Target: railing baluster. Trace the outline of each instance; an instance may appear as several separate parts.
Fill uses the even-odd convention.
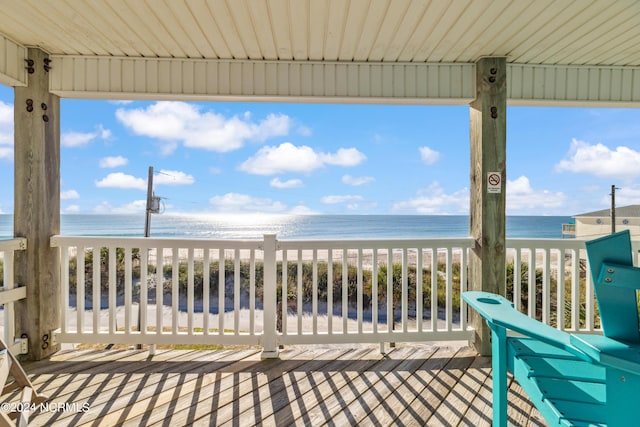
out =
[[[342,333],[347,335],[348,331],[348,255],[346,247],[342,252],[342,314],[343,328]]]
[[[562,248],[558,253],[557,285],[557,291],[556,305],[557,309],[556,318],[556,328],[561,330],[564,329],[565,317],[564,309],[565,293],[565,277],[566,265],[565,252]]]
[[[423,310],[424,306],[423,287],[423,248],[419,246],[416,250],[416,313],[415,315],[416,319],[417,331],[422,333],[423,329]]]
[[[281,323],[282,335],[288,335],[288,306],[289,302],[288,297],[288,262],[287,257],[288,251],[283,249],[282,256],[282,290],[281,292],[282,296]]]
[[[210,322],[210,256],[211,256],[209,248],[205,248],[203,252],[203,332],[205,336],[209,336]]]
[[[515,248],[515,254],[513,272],[513,292],[514,306],[516,310],[521,311],[522,307],[522,248]]]
[[[193,335],[194,329],[194,249],[190,247],[188,250],[187,271],[188,271],[187,288],[187,331],[188,335]]]
[[[256,303],[255,299],[256,281],[256,269],[255,250],[251,248],[250,253],[250,266],[249,289],[249,334],[254,336],[255,332],[255,313]]]
[[[102,289],[101,282],[101,252],[99,247],[94,246],[92,250],[92,270],[93,300],[92,304],[93,314],[93,333],[98,334],[100,330],[101,296]]]
[[[362,266],[363,254],[362,248],[358,248],[357,257],[357,268],[356,291],[356,306],[357,328],[358,334],[362,334],[363,330],[363,286],[364,288],[363,279],[363,270]]]
[[[331,335],[333,334],[333,254],[332,249],[328,249],[327,282],[327,320],[328,334]]]
[[[318,333],[318,264],[318,258],[317,249],[314,249],[312,253],[312,332],[315,337]]]
[[[176,247],[172,247],[172,276],[171,281],[172,285],[171,292],[172,323],[171,331],[175,336],[178,332],[179,312],[179,249]]]
[[[140,281],[139,294],[138,317],[138,330],[141,335],[146,335],[147,331],[147,316],[148,294],[148,273],[149,261],[149,248],[145,247],[139,247],[140,265]]]
[[[378,250],[373,248],[372,253],[372,309],[371,307],[372,315],[372,327],[374,334],[378,334],[378,268]]]
[[[302,259],[303,253],[300,249],[297,254],[297,293],[296,291],[297,299],[297,334],[302,336],[303,330],[302,320],[303,316],[303,266]]]
[[[77,331],[79,333],[84,333],[85,295],[85,248],[82,246],[78,246],[76,254],[76,297]]]
[[[537,286],[536,273],[536,249],[536,247],[529,248],[528,292],[528,316],[537,319],[536,312],[536,290]]]
[[[387,331],[391,337],[392,332],[393,334],[395,320],[394,319],[394,306],[393,283],[393,257],[392,248],[387,248],[387,288],[386,297],[387,319]]]
[[[116,273],[116,248],[111,246],[108,250],[109,257],[108,274],[108,289],[109,311],[109,333],[113,334],[117,331],[116,306],[116,282],[117,278]]]
[[[132,253],[131,248],[127,247],[124,250],[124,262],[125,266],[124,279],[124,314],[125,318],[124,321],[125,325],[124,326],[125,334],[130,334],[131,330],[132,306]]]
[[[401,328],[404,333],[406,333],[408,329],[408,254],[406,246],[405,248],[402,248],[401,273],[402,274],[401,285],[401,314],[402,318],[401,323]]]
[[[63,308],[61,311],[61,329],[63,333],[70,332],[67,317],[67,313],[69,306],[69,246],[61,246],[60,250],[61,256],[61,280]]]
[[[574,268],[573,271],[571,283],[571,330],[576,331],[580,330],[580,309],[579,311],[580,303],[580,283],[579,270]],[[579,257],[579,252],[575,250],[572,250],[572,262],[574,266],[580,262]],[[589,276],[587,273],[587,280],[589,280]]]
[[[224,323],[225,311],[225,292],[226,284],[225,271],[226,267],[225,250],[221,248],[218,250],[219,256],[219,270],[218,293],[219,296],[218,301],[218,334],[223,336],[224,332],[225,322]]]
[[[460,290],[461,294],[467,290],[467,262],[468,248],[461,248],[460,267],[460,274],[461,288]],[[460,330],[464,332],[467,328],[467,323],[466,308],[464,300],[460,297]]]
[[[240,269],[240,250],[236,247],[234,254],[234,326],[233,328],[235,336],[239,334],[240,324],[240,286],[241,282]]]
[[[546,324],[550,324],[550,302],[551,298],[550,293],[550,252],[548,248],[544,248],[542,254],[543,260],[542,274],[543,272],[542,281],[542,322]]]
[[[437,248],[433,247],[431,249],[431,308],[430,306],[431,314],[431,330],[435,332],[439,330],[438,319],[438,272],[437,267],[438,259],[438,253]]]
[[[446,297],[445,308],[446,330],[451,332],[452,328],[452,314],[453,292],[453,288],[452,253],[452,248],[448,247],[445,252],[446,260],[445,259],[446,267],[446,289],[445,293]]]
[[[164,248],[159,246],[156,250],[156,333],[159,337],[163,333],[163,329],[164,293],[164,277],[163,273],[164,267]]]

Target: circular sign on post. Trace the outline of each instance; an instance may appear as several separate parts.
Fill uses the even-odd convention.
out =
[[[501,191],[502,180],[501,179],[501,174],[498,172],[490,172],[488,173],[487,182],[487,192],[490,193],[500,193]]]

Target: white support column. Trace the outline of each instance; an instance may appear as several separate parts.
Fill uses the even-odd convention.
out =
[[[27,238],[27,249],[16,253],[15,262],[16,286],[27,286],[27,299],[17,303],[16,335],[28,335],[29,359],[40,360],[59,350],[59,345],[52,345],[52,331],[60,327],[60,306],[59,259],[58,248],[50,248],[50,236],[60,233],[60,106],[59,97],[49,93],[49,74],[50,64],[48,54],[38,49],[28,49],[28,86],[15,88],[14,103],[15,167],[14,178],[14,236]]]
[[[275,234],[266,234],[264,237],[264,256],[263,299],[263,314],[264,318],[263,327],[263,351],[261,355],[262,358],[277,358],[279,354],[277,339],[277,280],[276,257],[276,244],[277,242]]]

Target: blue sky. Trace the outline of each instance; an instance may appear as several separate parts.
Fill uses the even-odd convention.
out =
[[[63,213],[137,213],[144,212],[148,166],[155,167],[155,194],[162,197],[166,213],[241,213],[400,214],[469,214],[469,108],[465,106],[415,106],[184,102],[61,100],[61,204]],[[640,109],[611,109],[540,107],[509,107],[507,114],[507,212],[511,215],[571,215],[609,207],[610,185],[620,187],[615,196],[619,206],[640,203]],[[0,213],[13,213],[13,89],[0,85]]]

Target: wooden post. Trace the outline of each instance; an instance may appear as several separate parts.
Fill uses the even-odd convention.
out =
[[[17,303],[16,334],[27,336],[29,352],[28,357],[33,360],[40,360],[59,350],[59,345],[53,345],[51,332],[60,327],[60,306],[59,259],[58,248],[50,248],[50,236],[60,233],[60,98],[49,92],[49,68],[56,64],[50,64],[48,54],[38,49],[28,49],[28,87],[16,87],[14,91],[14,151],[15,155],[14,176],[14,236],[27,238],[27,250],[15,252],[15,276],[16,284],[27,287],[27,299]]]
[[[506,295],[505,241],[506,207],[506,58],[487,57],[479,60],[476,64],[476,99],[470,104],[471,181],[470,200],[470,233],[476,242],[470,256],[469,289],[480,290]],[[476,329],[475,347],[483,356],[491,353],[490,331],[479,315],[471,311],[471,325]]]

